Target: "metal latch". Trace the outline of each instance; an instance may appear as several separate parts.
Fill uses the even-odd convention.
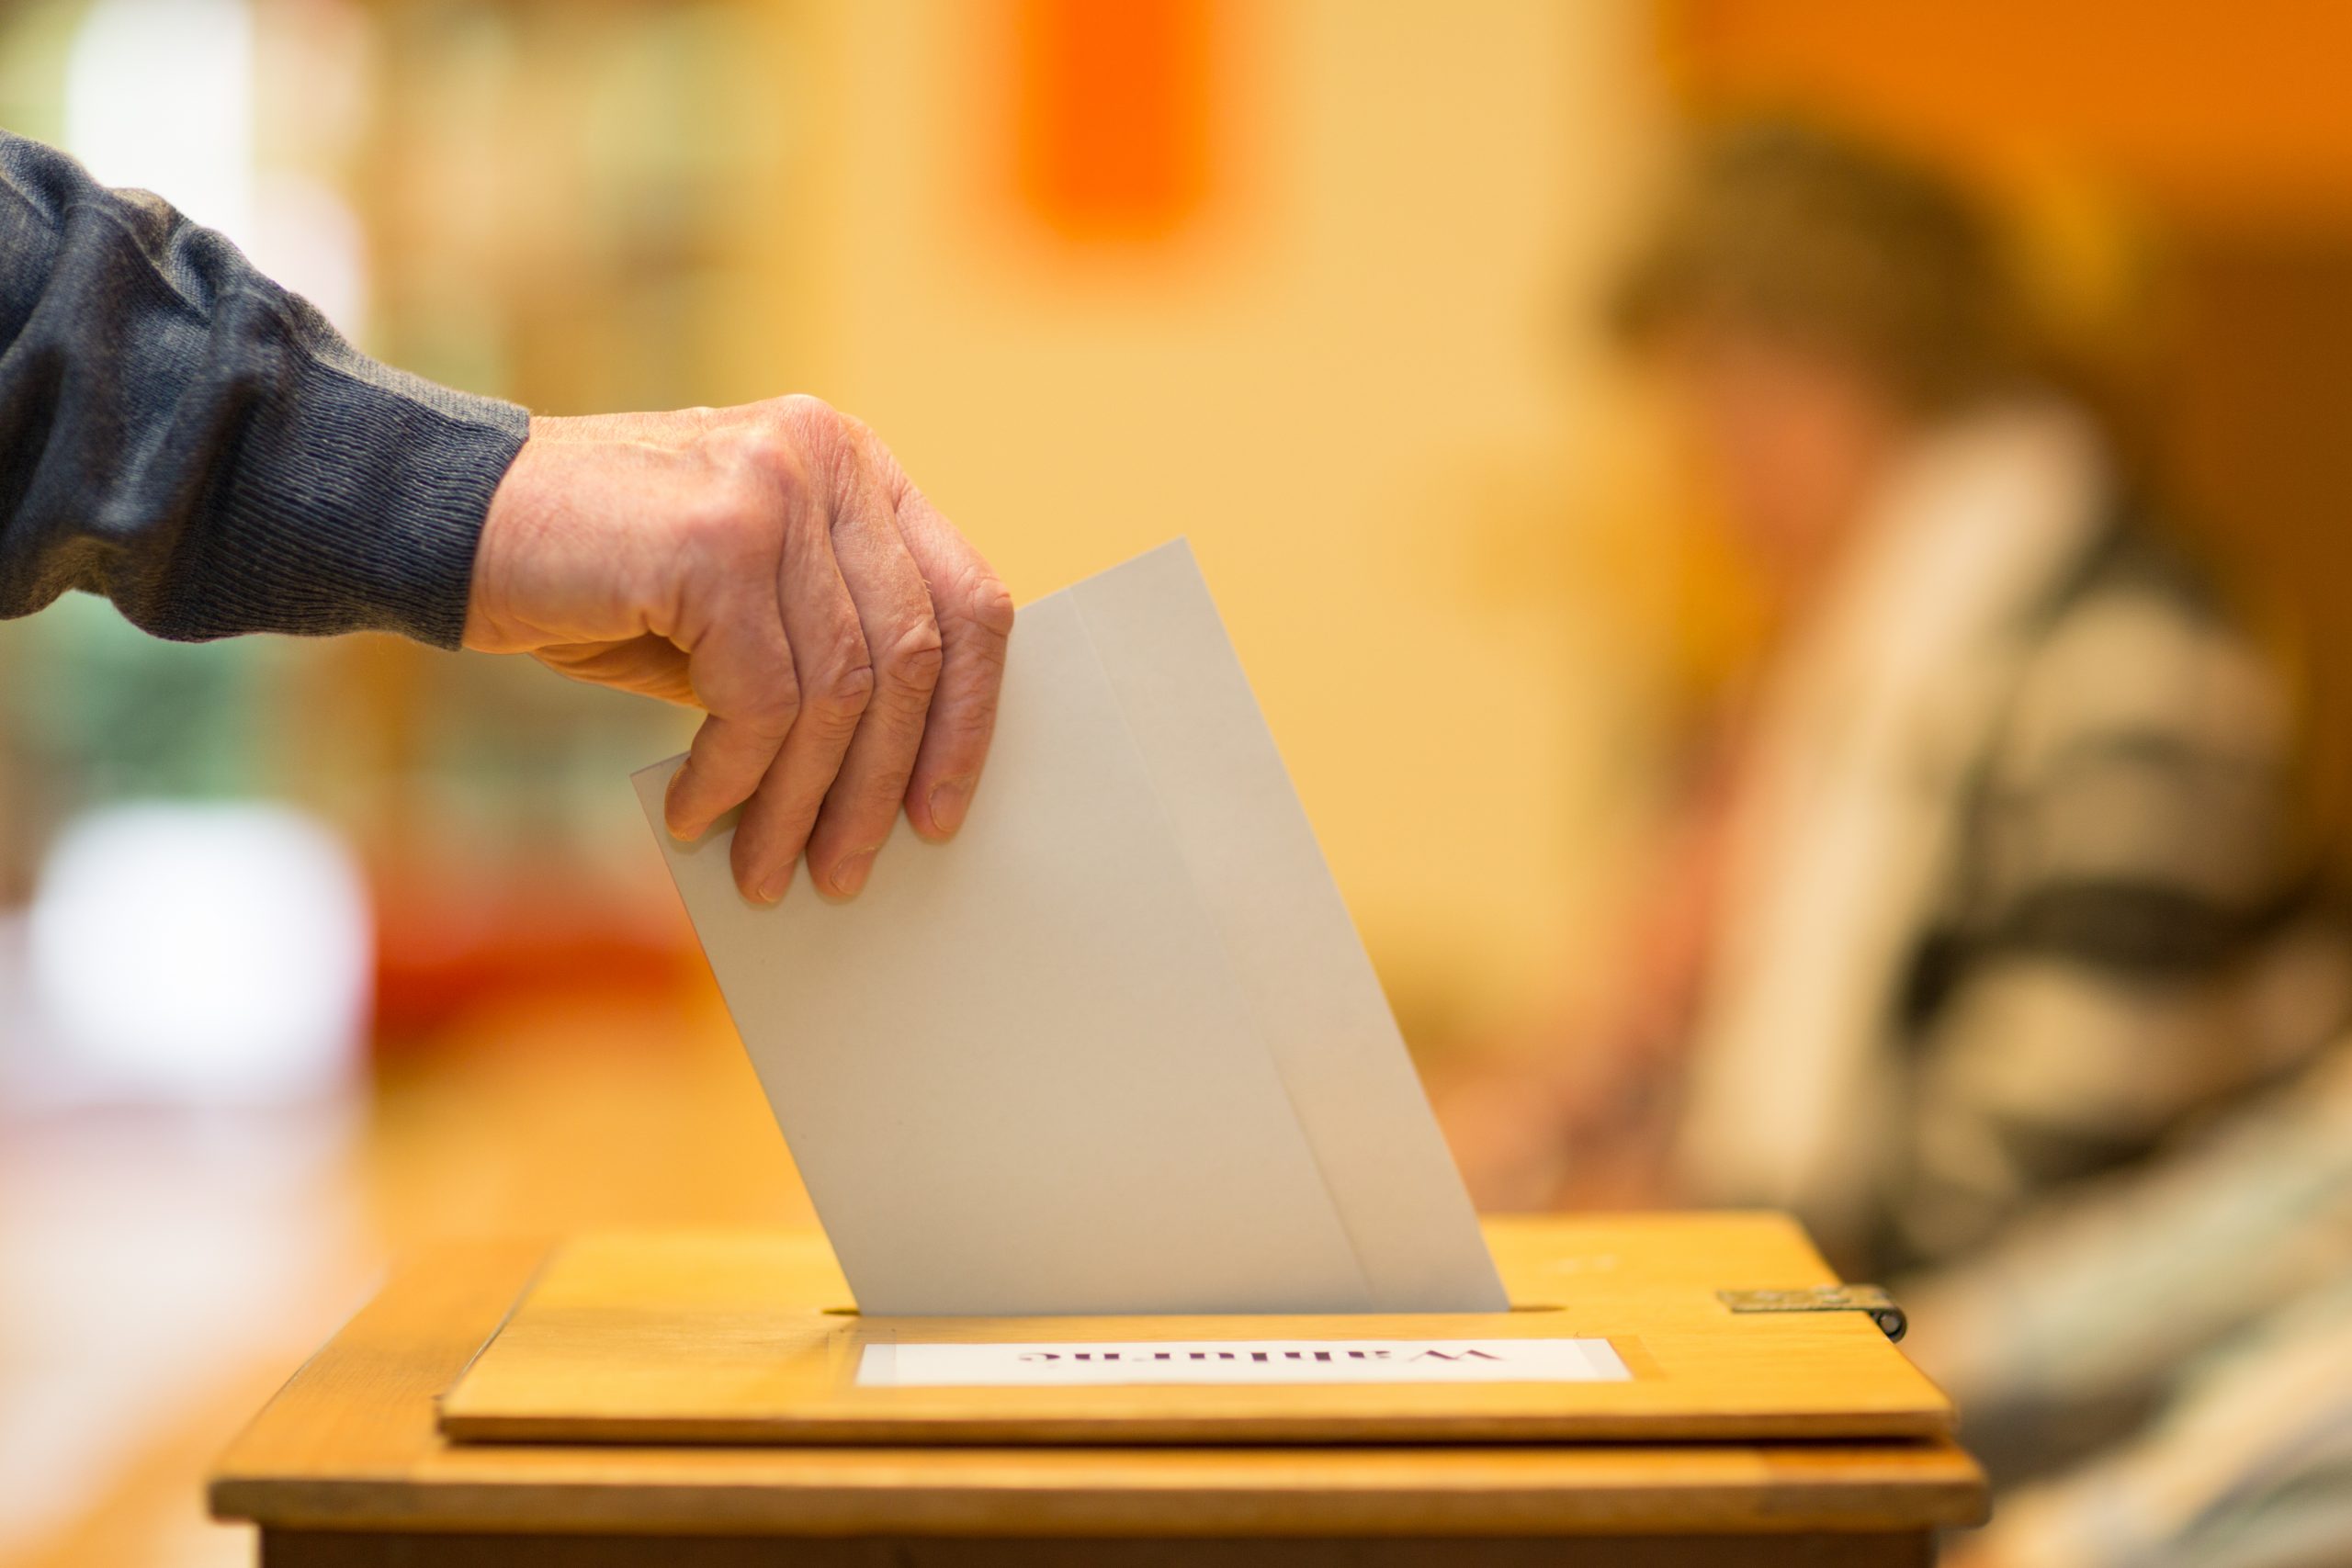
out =
[[[1858,1311],[1867,1313],[1890,1341],[1902,1341],[1907,1329],[1907,1316],[1882,1287],[1856,1283],[1789,1290],[1717,1291],[1717,1299],[1734,1313],[1801,1313]]]

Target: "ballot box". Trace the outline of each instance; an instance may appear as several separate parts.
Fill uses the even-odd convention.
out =
[[[209,1497],[219,1517],[254,1521],[269,1568],[401,1563],[946,1565],[1259,1563],[1925,1564],[1938,1530],[1977,1522],[1985,1506],[1982,1474],[1955,1441],[1953,1410],[1890,1339],[1899,1323],[1884,1302],[1842,1291],[1798,1227],[1772,1214],[1498,1219],[1487,1230],[1513,1305],[1508,1313],[1296,1317],[870,1319],[858,1315],[820,1235],[610,1235],[556,1244],[458,1246],[413,1260],[282,1390],[219,1461]]]

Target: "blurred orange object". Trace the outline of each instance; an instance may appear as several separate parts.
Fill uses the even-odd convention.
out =
[[[1209,0],[1023,0],[1019,15],[1018,158],[1021,194],[1028,207],[1050,227],[1076,240],[1153,240],[1174,232],[1200,206],[1209,188],[1213,17]]]

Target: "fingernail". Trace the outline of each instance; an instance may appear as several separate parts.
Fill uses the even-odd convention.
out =
[[[773,905],[780,901],[788,890],[795,870],[795,863],[788,863],[781,872],[772,874],[754,895],[755,901],[763,905]]]
[[[674,838],[684,840],[696,836],[684,830],[680,825],[675,802],[681,785],[686,777],[684,767],[673,773],[665,787],[663,809],[664,823]]]
[[[854,896],[863,888],[870,873],[876,851],[869,849],[852,854],[837,865],[831,879],[834,894],[844,897]]]
[[[941,833],[952,833],[961,826],[973,793],[974,780],[967,776],[944,781],[933,788],[929,798],[930,814],[934,829]]]

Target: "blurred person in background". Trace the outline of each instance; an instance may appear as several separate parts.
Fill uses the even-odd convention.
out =
[[[944,838],[964,819],[989,739],[1012,608],[1003,586],[866,429],[809,398],[675,413],[551,419],[408,376],[359,355],[309,304],[262,276],[229,242],[143,192],[106,190],[60,152],[5,132],[0,139],[0,617],[28,615],[73,589],[104,595],[145,631],[186,641],[258,632],[318,635],[380,628],[439,647],[528,653],[567,674],[708,711],[666,805],[669,827],[690,839],[741,806],[732,865],[747,898],[781,897],[805,852],[812,880],[835,896],[854,895],[903,806],[916,832]]]
[[[2052,1477],[2023,1523],[1979,1547],[1993,1562],[2208,1562],[2278,1538],[2271,1513],[2215,1527],[2213,1507],[2245,1507],[2248,1486],[2335,1487],[2328,1562],[2352,1561],[2343,1435],[2352,1418],[2352,1375],[2245,1427],[2246,1394],[2174,1385],[2188,1355],[2232,1340],[2309,1289],[2278,1356],[2343,1362],[2352,1258],[2351,1084],[2326,1049],[2346,1011],[2346,961],[2298,800],[2293,707],[2268,660],[2043,349],[1993,224],[1935,174],[1823,130],[1776,121],[1716,135],[1614,303],[1621,333],[1657,370],[1701,475],[1768,579],[1777,615],[1769,658],[1723,701],[1676,809],[1618,1011],[1537,1056],[1440,1097],[1472,1191],[1488,1207],[1693,1201],[1792,1208],[1849,1270],[1913,1279],[1920,1359],[1947,1382],[1998,1480]],[[2298,1445],[2333,1421],[2333,1470],[2310,1471]],[[2165,1494],[2172,1507],[2104,1517],[2132,1485]],[[2177,1422],[2110,1450],[2169,1400]],[[2226,1458],[2211,1430],[2242,1419]]]

